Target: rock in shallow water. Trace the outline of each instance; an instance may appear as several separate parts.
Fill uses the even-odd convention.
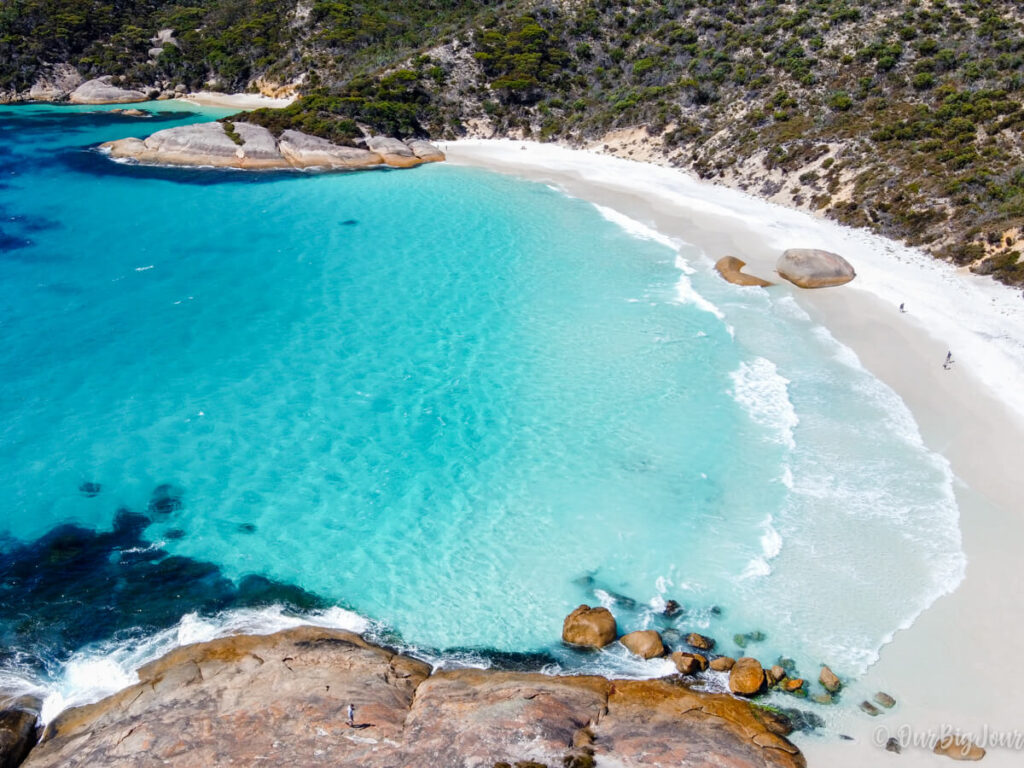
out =
[[[737,660],[730,671],[729,688],[733,693],[743,696],[754,696],[763,691],[765,686],[765,673],[759,661],[751,657],[744,657]]]
[[[734,284],[744,286],[765,287],[773,285],[770,281],[764,280],[755,276],[743,273],[742,270],[747,263],[737,258],[728,256],[721,259],[714,264],[715,268],[724,279],[729,282]]]
[[[686,636],[687,645],[702,650],[712,650],[715,645],[715,641],[711,638],[702,635],[698,633],[691,633]]]
[[[819,676],[819,681],[826,690],[831,694],[837,693],[842,687],[841,679],[827,666],[823,666]]]
[[[694,675],[707,669],[708,663],[706,657],[701,654],[697,654],[677,651],[672,654],[671,658],[677,669],[682,675]]]
[[[621,643],[632,653],[644,659],[650,659],[664,655],[665,649],[660,636],[656,630],[642,630],[626,634],[621,639]]]
[[[851,281],[856,275],[854,268],[840,255],[826,251],[814,249],[789,249],[784,252],[778,261],[776,269],[783,278],[802,288],[816,288],[842,285]]]
[[[602,648],[615,640],[617,635],[617,627],[616,622],[610,611],[603,607],[591,608],[586,605],[580,605],[567,616],[563,624],[562,638],[564,642],[574,645],[596,648]]]

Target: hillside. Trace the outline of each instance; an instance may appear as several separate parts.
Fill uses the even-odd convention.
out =
[[[23,91],[54,62],[70,62],[86,77],[113,73],[136,85],[160,83],[234,91],[294,83],[306,96],[282,112],[258,111],[253,119],[276,131],[291,127],[338,140],[352,139],[360,124],[401,136],[507,135],[580,144],[603,143],[619,154],[667,162],[706,177],[926,247],[938,256],[1011,284],[1024,285],[1018,242],[1024,220],[1024,14],[1013,0],[818,0],[797,3],[757,0],[463,2],[459,0],[385,1],[196,0],[192,5],[152,0],[9,0],[0,11],[0,90]],[[160,29],[174,30],[173,42],[153,43]]]

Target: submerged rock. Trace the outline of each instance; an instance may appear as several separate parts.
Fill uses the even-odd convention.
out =
[[[784,252],[777,263],[777,272],[785,279],[802,288],[816,288],[842,285],[851,281],[856,275],[854,268],[842,257],[837,254],[822,250],[812,249],[789,249]]]
[[[147,100],[146,95],[139,90],[126,89],[115,86],[110,83],[111,78],[108,76],[87,81],[80,85],[69,94],[69,100],[73,103],[95,105],[142,102]]]
[[[602,648],[615,640],[617,635],[617,627],[616,622],[610,611],[603,607],[591,608],[586,605],[580,605],[567,616],[563,624],[562,638],[564,642],[575,645],[596,648]]]
[[[771,282],[742,272],[742,269],[747,263],[730,255],[717,261],[714,266],[721,276],[727,281],[736,285],[747,286],[766,287],[774,284]]]
[[[666,601],[664,609],[662,613],[666,618],[672,618],[680,614],[683,610],[682,606],[675,600],[671,600]]]
[[[182,496],[183,494],[181,490],[175,486],[170,484],[161,484],[156,487],[151,495],[148,507],[149,513],[164,514],[169,514],[179,510],[183,507]]]
[[[621,643],[632,653],[645,659],[657,658],[664,655],[665,649],[661,638],[656,630],[642,630],[626,634],[621,639]]]
[[[763,692],[765,685],[765,673],[759,661],[751,657],[743,657],[736,661],[730,672],[729,687],[733,693],[743,696],[753,696]]]
[[[65,711],[49,725],[39,746],[30,754],[25,768],[54,768],[73,765],[119,768],[140,766],[257,765],[273,755],[273,764],[304,766],[314,763],[346,768],[493,766],[497,765],[588,766],[608,764],[631,768],[660,765],[687,768],[711,765],[760,766],[764,768],[805,768],[806,762],[796,747],[777,732],[777,726],[747,703],[724,694],[709,694],[662,681],[611,680],[594,676],[558,676],[473,669],[431,671],[429,665],[373,645],[352,633],[306,626],[267,636],[229,637],[178,649],[139,670],[139,683],[98,703]],[[355,704],[355,728],[346,725],[345,710]]]
[[[880,691],[874,695],[874,701],[887,709],[891,709],[895,706],[896,702],[894,698],[888,694]]]
[[[84,481],[79,486],[79,492],[83,495],[89,498],[93,498],[99,494],[101,490],[101,485],[102,484],[88,481]]]

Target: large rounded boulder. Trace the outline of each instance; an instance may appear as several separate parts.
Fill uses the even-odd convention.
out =
[[[69,99],[72,103],[92,105],[130,103],[147,101],[146,94],[136,90],[117,87],[110,82],[112,78],[108,77],[93,79],[81,84],[69,94]]]
[[[851,264],[838,254],[816,249],[789,249],[784,252],[778,261],[776,269],[780,276],[801,288],[816,288],[842,285],[853,280],[856,274]]]
[[[608,609],[601,607],[592,608],[586,605],[580,605],[567,616],[563,624],[562,638],[564,642],[574,645],[596,648],[602,648],[615,640],[617,635],[617,627],[615,619]]]
[[[730,671],[729,682],[729,688],[735,694],[743,696],[753,696],[763,691],[766,683],[764,670],[760,663],[757,659],[750,657],[744,657],[737,660]]]

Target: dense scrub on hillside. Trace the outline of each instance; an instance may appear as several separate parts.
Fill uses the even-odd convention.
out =
[[[357,137],[359,125],[398,135],[452,136],[470,132],[587,142],[639,125],[646,130],[644,151],[701,174],[927,247],[937,254],[1008,282],[1024,283],[1018,244],[1024,219],[1024,16],[1015,0],[570,0],[448,1],[260,0],[8,0],[0,11],[0,88],[26,88],[46,61],[69,61],[87,76],[110,72],[140,84],[162,81],[240,91],[261,78],[277,83],[301,80],[306,98],[282,113],[260,112],[251,117],[276,131],[294,127],[345,142]],[[174,29],[177,42],[153,57],[150,39],[161,27]]]
[[[26,89],[50,63],[68,62],[87,77],[105,74],[122,75],[141,85],[170,79],[195,89],[206,87],[228,91],[244,91],[258,77],[286,80],[305,72],[323,71],[344,77],[378,69],[432,41],[456,34],[473,14],[496,3],[464,0],[235,0],[5,0],[0,7],[0,89]],[[158,45],[153,39],[160,29],[174,30],[175,44]],[[149,54],[155,47],[163,49],[157,56]]]

